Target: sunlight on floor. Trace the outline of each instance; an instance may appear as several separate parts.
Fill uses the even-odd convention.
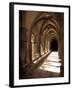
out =
[[[39,68],[40,69],[52,72],[59,73],[60,73],[60,69],[61,63],[58,62],[62,60],[60,59],[59,58],[58,52],[52,52],[46,59],[44,62]]]

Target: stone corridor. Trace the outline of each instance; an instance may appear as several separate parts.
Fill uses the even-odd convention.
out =
[[[54,12],[35,11],[21,11],[20,9],[19,14],[19,79],[37,78],[45,78],[52,77],[50,78],[57,77],[63,77],[64,75],[64,13]]]

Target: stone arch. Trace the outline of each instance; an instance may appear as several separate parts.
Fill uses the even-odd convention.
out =
[[[38,15],[33,22],[32,26],[31,26],[31,31],[30,31],[30,40],[31,40],[31,35],[32,35],[32,33],[37,33],[37,36],[36,37],[38,37],[37,42],[38,42],[38,45],[37,48],[38,48],[38,51],[40,55],[39,56],[41,56],[41,50],[43,50],[41,49],[45,45],[45,41],[44,44],[42,43],[41,39],[44,32],[45,32],[45,34],[48,33],[45,37],[49,37],[52,33],[54,36],[53,38],[56,38],[57,41],[58,43],[58,51],[59,51],[59,55],[61,59],[61,47],[60,46],[62,46],[60,45],[60,40],[61,40],[61,32],[60,32],[60,27],[54,15],[51,14],[48,14],[48,13],[43,13]],[[37,26],[39,29],[37,29]],[[45,40],[48,40],[45,38]],[[40,23],[40,25],[38,25]],[[51,31],[53,32],[51,33]],[[40,16],[39,16],[40,15]],[[40,22],[41,22],[41,23]],[[37,33],[38,32],[38,33]],[[50,34],[50,35],[49,34]],[[48,36],[47,36],[48,35]],[[42,46],[42,47],[41,46]],[[30,48],[31,49],[31,48]],[[41,50],[40,49],[41,49]]]

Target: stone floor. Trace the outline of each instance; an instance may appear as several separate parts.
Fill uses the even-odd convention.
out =
[[[60,77],[60,67],[61,65],[60,60],[58,54],[58,52],[54,52],[50,53],[50,54],[45,56],[45,57],[40,60],[35,61],[31,68],[29,70],[27,74],[26,72],[26,76],[25,74],[23,78],[25,79],[38,78],[47,78],[52,77],[50,78],[56,77]]]

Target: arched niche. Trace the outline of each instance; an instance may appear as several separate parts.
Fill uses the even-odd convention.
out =
[[[32,51],[31,49],[32,53],[32,61],[38,58],[39,57],[38,46],[38,37],[33,33],[32,32],[31,39],[31,47]]]

